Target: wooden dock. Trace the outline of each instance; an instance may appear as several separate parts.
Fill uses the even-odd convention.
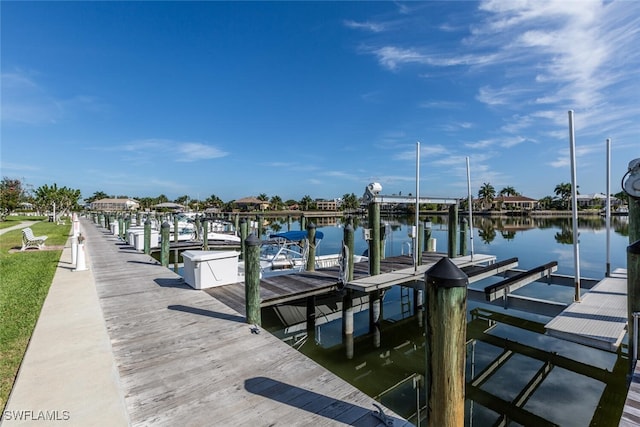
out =
[[[616,352],[626,334],[627,316],[627,290],[626,269],[616,269],[610,276],[603,279],[581,298],[580,302],[573,303],[548,323],[545,327],[549,335],[608,351]]]
[[[619,425],[621,427],[634,427],[640,425],[640,364],[636,363],[627,395],[623,412]]]
[[[373,405],[376,401],[270,334],[253,328],[245,322],[245,317],[204,292],[192,289],[185,284],[182,278],[150,257],[132,249],[108,232],[83,219],[82,225],[100,303],[110,339],[130,420],[132,426],[217,425],[344,425],[375,426],[381,424]],[[411,425],[389,410],[383,409],[394,426]]]
[[[260,284],[261,307],[267,307],[292,301],[316,295],[326,294],[338,290],[339,267],[322,268],[312,272],[304,272],[261,279]],[[423,278],[425,271],[446,255],[442,253],[432,253],[423,253],[422,261],[423,265],[418,266],[417,273],[412,266],[412,258],[408,256],[398,256],[381,259],[381,274],[371,279],[368,262],[361,262],[354,265],[354,280],[345,286],[363,292],[370,292],[377,289],[384,289],[399,283],[405,283]],[[206,289],[205,292],[244,315],[245,311],[245,290],[244,283],[236,283],[228,285]],[[454,258],[454,264],[464,267],[472,264],[469,257]],[[474,263],[495,260],[494,256],[480,255],[474,255]],[[376,285],[366,286],[367,283]]]
[[[347,288],[363,292],[370,292],[385,289],[395,285],[402,284],[423,279],[426,271],[434,265],[439,259],[423,261],[422,265],[408,267],[386,271],[383,271],[381,266],[381,274],[372,276],[367,276],[353,280],[346,284]],[[480,264],[491,263],[495,261],[496,257],[491,255],[483,255],[477,254],[472,257],[470,255],[453,258],[450,259],[458,268],[462,268]]]

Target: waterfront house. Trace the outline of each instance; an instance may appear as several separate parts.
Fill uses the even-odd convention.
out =
[[[258,210],[263,211],[268,209],[270,205],[269,201],[264,201],[259,199],[255,197],[247,197],[236,200],[234,203],[241,211],[251,211]]]
[[[316,206],[318,210],[327,211],[337,211],[338,205],[336,199],[332,200],[316,199]]]
[[[598,209],[606,207],[606,195],[602,193],[594,193],[592,194],[580,194],[576,197],[578,208],[585,209]],[[611,206],[615,207],[621,205],[621,201],[615,197],[611,196]]]
[[[523,196],[500,196],[495,198],[492,202],[492,210],[509,210],[530,211],[536,208],[539,202],[535,199]]]
[[[140,204],[137,200],[126,198],[105,198],[94,201],[90,205],[90,209],[98,211],[131,211],[136,210],[140,208]]]

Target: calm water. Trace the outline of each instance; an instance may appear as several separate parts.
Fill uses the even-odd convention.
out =
[[[544,335],[544,325],[551,319],[544,316],[468,301],[467,361],[466,424],[481,426],[503,424],[516,426],[555,424],[565,426],[618,425],[626,391],[626,348],[621,355],[597,350]],[[341,296],[327,296],[316,301],[316,326],[307,333],[305,321],[305,301],[263,310],[263,327],[416,424],[426,425],[425,395],[424,391],[425,343],[422,311],[414,312],[414,290],[395,286],[385,292],[382,303],[382,320],[377,328],[369,329],[368,297],[356,295],[353,343],[345,343],[342,335]],[[551,261],[558,261],[558,273],[574,275],[571,219],[500,218],[474,218],[474,253],[495,254],[499,260],[517,256],[521,268],[529,269]],[[606,270],[606,232],[603,218],[579,220],[581,277],[603,278]],[[628,225],[626,217],[613,218],[611,236],[611,268],[625,267]],[[393,231],[386,241],[385,250],[387,256],[409,253],[408,220],[393,218],[383,219]],[[573,288],[541,284],[530,284],[517,293],[570,303],[573,297]],[[317,254],[338,253],[343,232],[340,226],[319,226],[325,235]],[[437,251],[446,252],[447,242],[446,217],[432,217],[432,235],[437,241]],[[367,247],[360,226],[356,223],[356,253],[362,253]],[[269,227],[274,230],[300,229],[298,223],[289,224],[274,220]]]

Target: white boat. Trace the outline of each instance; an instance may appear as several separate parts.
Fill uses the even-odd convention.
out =
[[[260,249],[260,264],[261,278],[271,277],[279,275],[289,274],[305,271],[309,252],[309,245],[306,231],[290,231],[281,233],[271,234],[268,240],[264,240],[261,244]],[[315,268],[328,268],[340,265],[341,254],[329,254],[315,256]],[[316,231],[316,249],[324,236],[321,231]],[[354,262],[359,262],[369,260],[364,256],[360,256],[354,255]],[[244,262],[239,263],[239,275],[244,277]]]
[[[240,244],[241,240],[235,231],[232,224],[217,220],[209,221],[207,237],[209,243],[217,241],[236,243]],[[195,220],[184,214],[178,214],[178,241],[201,241],[202,229],[201,225],[199,234],[196,229]],[[175,241],[174,234],[174,223],[170,221],[170,242]]]

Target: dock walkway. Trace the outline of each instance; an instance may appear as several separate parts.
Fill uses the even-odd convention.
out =
[[[627,282],[626,269],[616,269],[610,276],[603,279],[581,298],[580,302],[573,303],[548,323],[545,327],[549,335],[608,351],[616,352],[626,334],[627,316]]]
[[[180,276],[158,264],[154,259],[137,251],[88,221],[83,219],[82,224],[92,262],[91,267],[125,398],[131,425],[246,425],[259,426],[282,425],[342,425],[377,426],[381,421],[373,415],[374,400],[268,333],[256,333],[240,314],[204,292],[192,289],[185,284]],[[407,421],[385,409],[395,426],[410,425]]]
[[[262,308],[297,300],[312,296],[330,293],[338,288],[339,267],[329,267],[310,272],[306,271],[288,275],[282,275],[260,279],[260,295]],[[408,282],[423,278],[425,271],[446,255],[443,253],[425,252],[422,257],[422,265],[418,266],[417,272],[413,269],[411,256],[396,256],[383,259],[380,266],[381,274],[373,277],[369,276],[369,265],[367,261],[354,264],[354,280],[345,286],[367,293],[375,290],[387,288],[396,284]],[[204,291],[244,315],[245,311],[245,292],[244,283],[236,283],[223,286],[209,288]],[[477,263],[492,262],[496,257],[487,255],[474,255],[473,264],[468,256],[451,259],[461,268]]]

